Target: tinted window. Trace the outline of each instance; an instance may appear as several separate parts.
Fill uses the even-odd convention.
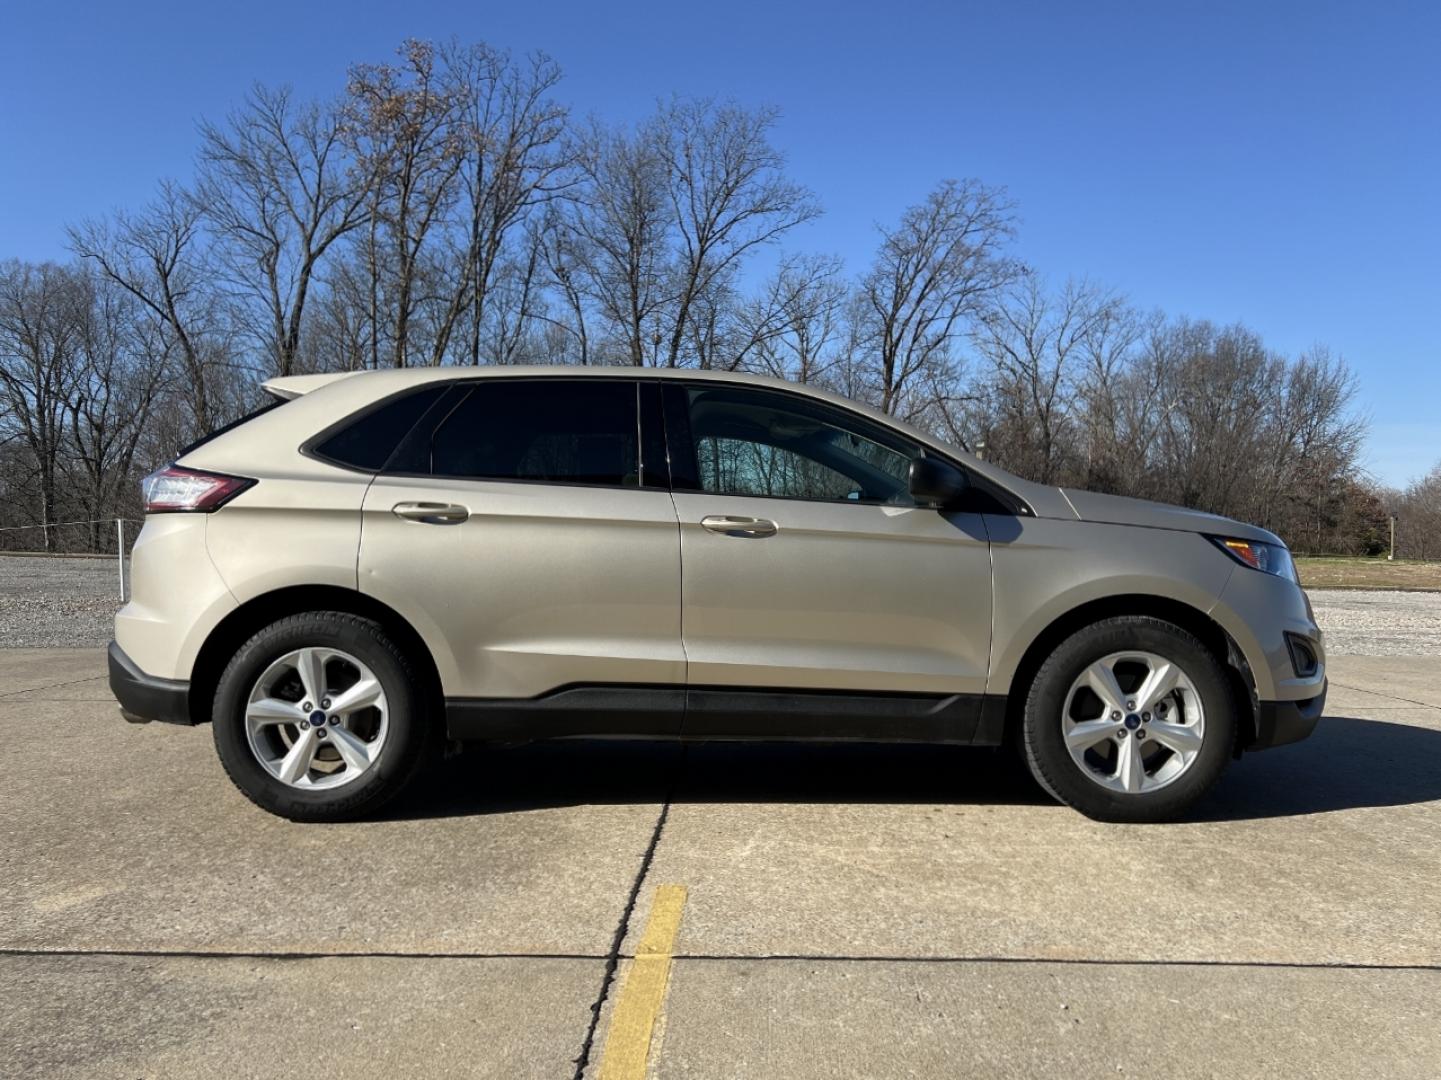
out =
[[[431,471],[437,475],[486,479],[544,481],[579,484],[639,486],[637,384],[621,380],[562,380],[551,378],[531,381],[480,380],[436,430],[431,445]]]
[[[701,490],[717,494],[755,495],[804,499],[909,503],[907,479],[910,461],[922,455],[918,447],[881,429],[791,395],[732,388],[690,388],[689,417]]]
[[[443,391],[444,386],[434,385],[383,400],[379,405],[363,411],[338,431],[327,437],[312,449],[316,455],[338,463],[371,472],[379,471],[400,442]]]

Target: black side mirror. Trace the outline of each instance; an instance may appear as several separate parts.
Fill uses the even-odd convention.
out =
[[[969,486],[969,477],[964,471],[937,458],[920,458],[912,461],[909,466],[908,483],[909,494],[920,504],[930,505],[943,510],[953,508]]]

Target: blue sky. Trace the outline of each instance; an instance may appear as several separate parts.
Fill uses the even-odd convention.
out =
[[[1293,353],[1322,341],[1343,355],[1360,377],[1358,407],[1373,423],[1365,464],[1384,481],[1401,484],[1441,458],[1441,5],[1421,3],[969,4],[606,3],[310,2],[74,4],[10,0],[0,21],[0,257],[61,258],[65,223],[148,199],[159,176],[188,176],[198,118],[222,116],[254,80],[323,95],[339,92],[350,62],[387,59],[402,37],[481,39],[519,51],[544,48],[566,69],[561,95],[580,112],[631,120],[673,92],[777,105],[784,114],[777,136],[795,177],[818,193],[827,214],[789,240],[787,247],[839,254],[858,272],[874,247],[876,222],[889,222],[942,178],[971,176],[1008,188],[1020,210],[1019,254],[1049,277],[1087,276],[1120,290],[1139,305],[1256,327],[1274,348]]]

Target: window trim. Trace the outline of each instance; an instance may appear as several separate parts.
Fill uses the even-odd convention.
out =
[[[690,383],[653,381],[661,387],[663,404],[664,432],[667,443],[667,453],[670,464],[671,492],[702,492],[697,450],[691,431],[686,390]]]
[[[668,491],[672,489],[672,460],[665,432],[664,405],[661,387],[657,381],[636,379],[638,407],[637,416],[639,433],[640,475],[642,488],[657,488]],[[659,456],[653,464],[647,462],[648,455]],[[657,481],[653,485],[649,479],[653,472]]]
[[[820,400],[784,386],[758,386],[748,383],[724,383],[705,380],[660,378],[640,372],[628,377],[585,375],[462,375],[434,382],[444,388],[439,396],[399,442],[392,456],[427,423],[427,440],[439,425],[439,418],[432,419],[455,391],[468,391],[480,383],[557,380],[575,382],[627,380],[637,387],[641,445],[641,486],[601,485],[518,479],[437,477],[432,473],[390,469],[390,462],[374,473],[318,455],[311,448],[348,423],[404,394],[418,392],[434,384],[402,388],[327,426],[301,445],[301,454],[340,469],[365,475],[415,479],[464,479],[477,482],[576,487],[621,491],[662,491],[711,495],[722,498],[752,498],[811,502],[821,505],[887,506],[884,502],[853,500],[817,500],[778,496],[707,493],[700,486],[694,442],[690,435],[687,389],[731,385],[790,398],[855,419],[859,424],[891,430],[886,423],[834,402]],[[1023,498],[993,480],[970,469],[959,457],[921,442],[921,451],[964,471],[973,487],[1000,505],[966,512],[1035,516],[1034,510]],[[655,484],[648,483],[643,457],[648,425],[660,421],[666,468]],[[647,407],[645,386],[659,387],[662,408]],[[896,431],[896,437],[914,441],[908,433]]]

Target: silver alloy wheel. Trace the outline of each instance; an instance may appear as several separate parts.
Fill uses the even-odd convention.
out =
[[[1062,713],[1062,735],[1072,759],[1090,780],[1110,790],[1129,794],[1151,792],[1174,782],[1194,764],[1204,743],[1205,719],[1201,698],[1189,676],[1175,663],[1151,652],[1129,651],[1110,654],[1091,664],[1074,681],[1066,697]]]
[[[287,653],[273,662],[257,680],[248,698],[245,714],[246,739],[254,756],[272,776],[291,787],[307,790],[327,790],[351,783],[367,773],[378,759],[384,747],[390,725],[386,696],[378,678],[364,663],[346,652],[326,647],[307,647]]]

